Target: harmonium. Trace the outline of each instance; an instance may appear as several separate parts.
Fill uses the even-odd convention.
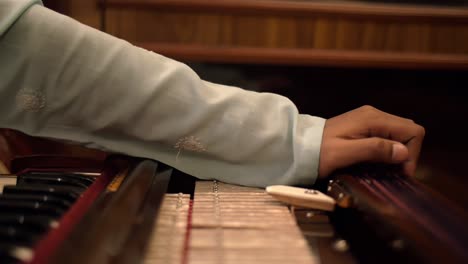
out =
[[[455,206],[436,193],[408,178],[399,175],[397,170],[370,165],[351,168],[338,172],[326,182],[313,187],[333,198],[335,202],[333,210],[318,210],[284,203],[268,194],[264,189],[233,185],[213,180],[198,180],[158,161],[120,155],[108,155],[101,159],[64,155],[31,154],[15,156],[2,167],[0,205],[0,263],[144,263],[185,264],[310,263],[468,263],[468,245],[467,212]],[[306,194],[315,195],[312,190]]]

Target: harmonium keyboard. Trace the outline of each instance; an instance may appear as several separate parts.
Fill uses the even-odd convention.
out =
[[[109,156],[103,162],[74,157],[32,155],[13,159],[8,173],[1,175],[0,216],[0,263],[143,263],[186,264],[309,263],[468,263],[468,237],[466,211],[454,207],[440,196],[392,170],[367,167],[355,168],[337,173],[329,182],[315,186],[335,199],[336,205],[333,211],[322,211],[292,206],[278,201],[261,189],[233,185],[217,181],[200,181],[157,161],[121,156]]]

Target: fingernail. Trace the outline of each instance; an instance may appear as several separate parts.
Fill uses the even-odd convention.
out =
[[[395,162],[402,162],[407,160],[408,158],[408,151],[407,147],[402,144],[398,143],[392,145],[392,160]]]

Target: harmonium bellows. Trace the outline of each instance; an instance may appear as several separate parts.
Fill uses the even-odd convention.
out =
[[[465,249],[468,241],[465,212],[454,207],[436,194],[408,178],[404,178],[391,168],[360,167],[338,172],[323,187],[323,191],[336,200],[337,207],[331,212],[313,210],[284,204],[268,194],[263,189],[232,185],[217,181],[200,181],[157,161],[120,156],[110,156],[103,161],[88,160],[84,158],[52,156],[27,156],[16,158],[11,162],[10,173],[1,175],[0,216],[0,263],[163,263],[167,264],[228,263],[406,263],[467,263],[468,257]]]

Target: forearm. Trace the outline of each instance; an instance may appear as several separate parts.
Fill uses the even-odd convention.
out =
[[[317,174],[319,153],[324,119],[299,114],[294,104],[284,97],[272,94],[253,92],[203,81],[186,65],[142,49],[91,28],[39,6],[34,6],[15,23],[0,41],[0,58],[1,68],[0,95],[2,99],[0,126],[17,129],[31,135],[70,140],[111,151],[158,160],[200,178],[214,178],[228,182],[261,187],[271,184],[312,184]]]

